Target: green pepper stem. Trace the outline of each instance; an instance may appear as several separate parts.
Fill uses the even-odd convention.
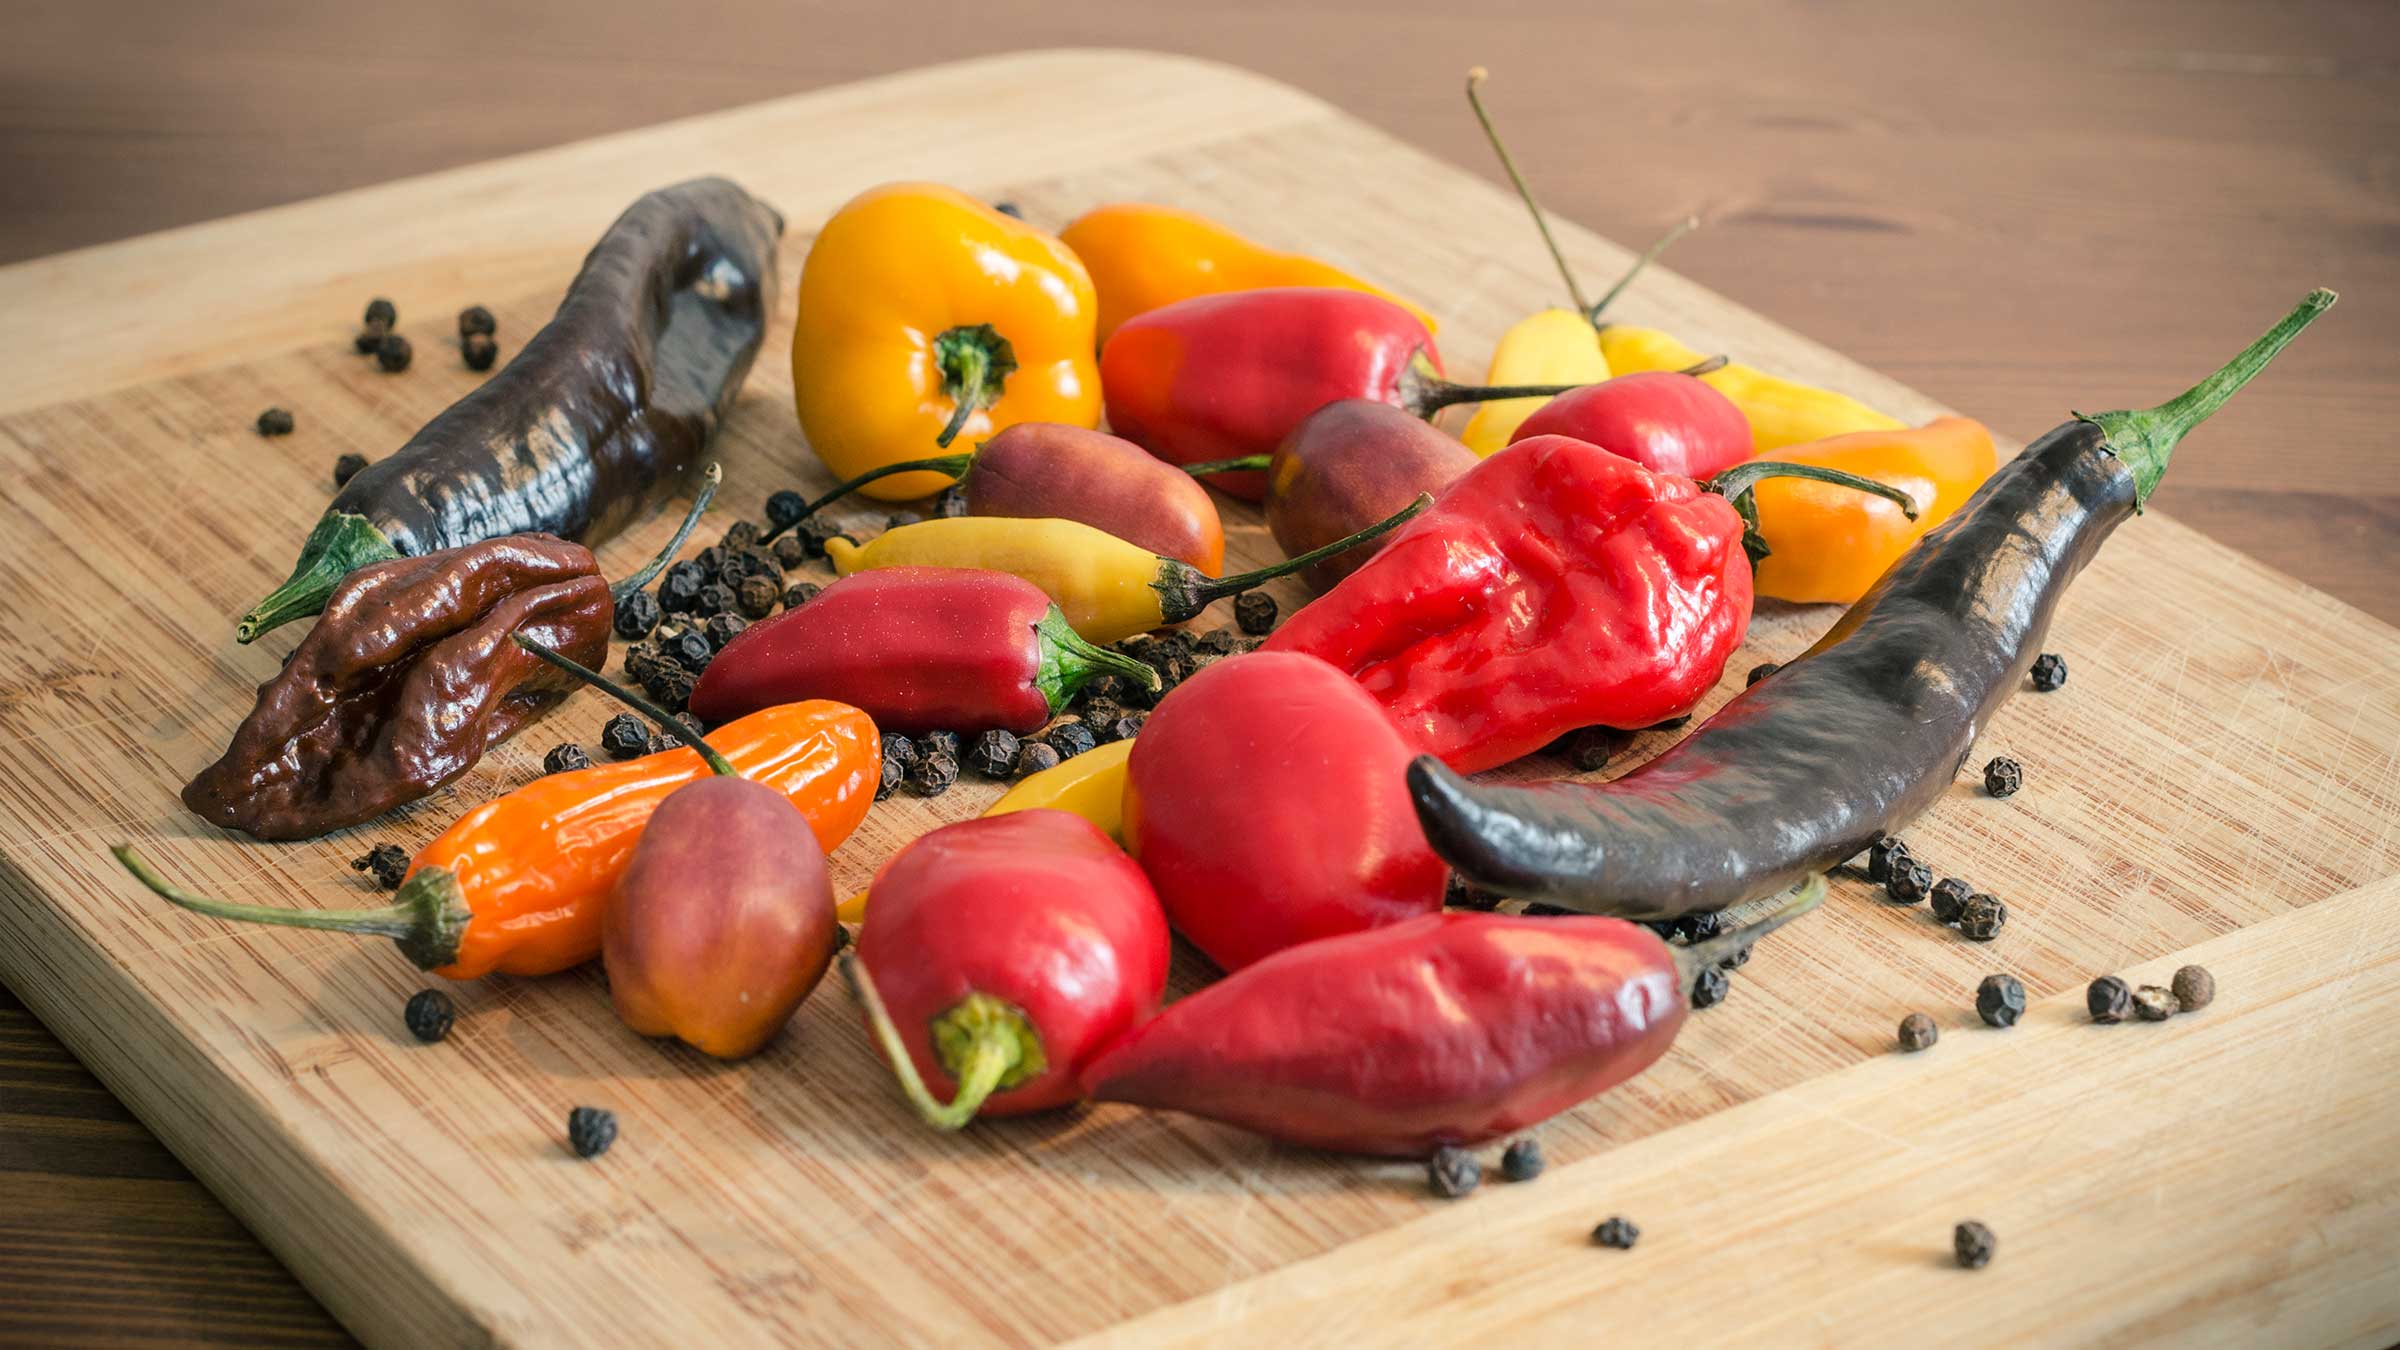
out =
[[[1403,372],[1396,387],[1396,404],[1415,417],[1429,418],[1442,409],[1457,403],[1529,397],[1553,397],[1584,386],[1579,384],[1477,386],[1452,383],[1441,376],[1421,349]]]
[[[1039,651],[1039,667],[1032,683],[1042,692],[1053,715],[1062,710],[1089,681],[1105,672],[1129,679],[1154,692],[1161,684],[1158,672],[1149,665],[1123,653],[1090,642],[1076,633],[1060,608],[1054,604],[1035,626]]]
[[[807,503],[799,515],[789,522],[772,528],[760,538],[762,544],[768,543],[825,507],[872,482],[902,473],[926,471],[943,473],[955,479],[964,475],[973,462],[974,452],[961,453],[899,462],[878,467],[844,481],[823,495]]]
[[[344,576],[361,567],[402,556],[385,535],[364,516],[346,512],[328,511],[313,529],[290,576],[237,622],[236,641],[245,644],[286,623],[321,611]]]
[[[668,543],[639,570],[610,587],[613,602],[621,603],[624,599],[645,586],[669,564],[687,541],[711,502],[722,480],[721,466],[712,462],[704,469],[689,510]]]
[[[1271,454],[1258,454],[1228,459],[1195,463],[1179,466],[1189,475],[1196,478],[1218,473],[1262,471],[1269,467],[1273,458]]]
[[[843,973],[863,1005],[869,1027],[908,1102],[928,1124],[947,1132],[962,1129],[1011,1074],[1024,1066],[1024,1042],[1008,1028],[995,1021],[978,1028],[948,1065],[959,1088],[946,1105],[934,1097],[915,1066],[914,1057],[890,1016],[865,965],[847,951],[840,958]]]
[[[1430,507],[1432,494],[1420,493],[1411,503],[1382,520],[1341,539],[1264,568],[1226,578],[1213,578],[1178,560],[1162,560],[1160,574],[1152,587],[1161,595],[1161,611],[1166,623],[1179,623],[1192,618],[1216,600],[1250,590],[1384,535]]]
[[[186,892],[164,879],[129,845],[116,845],[111,852],[132,875],[156,895],[190,911],[228,920],[391,938],[420,969],[435,969],[456,962],[461,936],[472,918],[453,874],[443,867],[420,867],[410,874],[390,906],[343,910],[290,909],[225,902]]]
[[[1686,993],[1697,974],[1748,948],[1765,935],[1816,908],[1824,899],[1827,888],[1824,876],[1815,873],[1784,893],[1784,898],[1765,916],[1739,929],[1706,941],[1672,949]]]
[[[938,447],[947,448],[963,429],[974,412],[1000,397],[1007,377],[1018,368],[1011,344],[990,324],[956,326],[939,334],[931,345],[936,365],[943,375],[942,389],[954,400],[954,411],[936,441]]]
[[[1657,258],[1682,237],[1700,226],[1701,221],[1697,215],[1688,215],[1645,249],[1601,298],[1598,302],[1585,311],[1587,319],[1597,329],[1603,327],[1602,316],[1609,307]],[[1715,358],[1721,365],[1725,358]]]
[[[2136,481],[2137,503],[2146,503],[2158,484],[2180,439],[2212,414],[2261,371],[2295,337],[2336,301],[2336,292],[2321,288],[2314,290],[2275,325],[2225,365],[2182,394],[2154,408],[2074,415],[2101,428],[2107,448],[2124,462]]]
[[[517,645],[545,662],[570,674],[634,709],[666,729],[698,753],[717,776],[740,776],[733,766],[708,744],[699,732],[687,722],[643,696],[522,633],[511,634]]]
[[[1716,372],[1730,364],[1729,356],[1718,354],[1681,369],[1675,373],[1695,378]]]

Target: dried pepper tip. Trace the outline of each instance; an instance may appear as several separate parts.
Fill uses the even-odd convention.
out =
[[[555,746],[546,753],[542,762],[544,775],[583,770],[592,767],[592,761],[587,751],[579,743],[567,742]]]
[[[420,1042],[435,1043],[445,1039],[452,1029],[455,1019],[455,1004],[446,993],[437,989],[423,989],[408,999],[404,1007],[404,1023],[411,1034]]]
[[[362,320],[364,326],[370,328],[378,327],[387,330],[397,325],[396,307],[388,298],[376,297],[369,302],[365,309]]]
[[[1768,662],[1755,666],[1748,671],[1745,677],[1745,687],[1753,686],[1780,670],[1780,663]]]
[[[939,796],[955,784],[960,772],[959,762],[956,756],[945,751],[936,750],[926,754],[907,770],[906,784],[911,792],[922,797]]]
[[[1931,1047],[1939,1040],[1939,1028],[1930,1017],[1920,1012],[1915,1012],[1904,1017],[1899,1025],[1898,1038],[1901,1049],[1907,1052],[1920,1052]]]
[[[116,845],[111,851],[121,864],[154,894],[185,909],[223,919],[391,938],[406,957],[423,969],[436,969],[456,962],[461,936],[473,917],[453,874],[439,866],[418,867],[405,881],[390,906],[349,910],[286,909],[223,902],[185,892],[167,882],[129,845]]]
[[[2215,991],[2213,975],[2203,967],[2196,965],[2187,965],[2178,969],[2172,978],[2171,989],[2180,1012],[2187,1013],[2201,1010],[2213,1002]]]
[[[1929,896],[1932,912],[1937,921],[1947,924],[1955,924],[1962,919],[1968,902],[1974,894],[1969,884],[1958,878],[1945,878],[1935,884]]]
[[[2096,979],[2087,987],[2087,1010],[2095,1023],[2113,1024],[2122,1022],[2132,1009],[2132,996],[2130,987],[2121,978],[2111,975]]]
[[[413,358],[413,348],[405,336],[395,333],[385,335],[376,346],[375,355],[379,367],[386,373],[398,373],[407,369]]]
[[[520,634],[512,634],[512,640],[521,648],[657,722],[685,745],[699,754],[706,765],[718,776],[736,777],[738,773],[688,722],[620,684],[593,671],[561,653]]]
[[[462,340],[478,336],[490,336],[496,334],[496,319],[488,308],[479,304],[470,306],[460,311],[457,317],[459,335]]]
[[[328,511],[313,529],[291,574],[281,585],[255,605],[237,624],[236,641],[245,644],[285,623],[320,612],[340,581],[356,568],[400,557],[385,535],[363,516],[346,512]]]
[[[935,1101],[918,1072],[914,1057],[882,1003],[871,974],[852,952],[840,956],[841,974],[863,1005],[871,1031],[907,1100],[934,1128],[953,1131],[964,1127],[993,1093],[1008,1090],[1047,1071],[1047,1059],[1040,1037],[1023,1011],[1004,1000],[974,991],[933,1019],[928,1030],[937,1063],[958,1086],[949,1104]]]
[[[1056,748],[1040,740],[1021,741],[1019,755],[1013,770],[1015,777],[1022,779],[1055,767],[1062,761]]]
[[[2007,911],[2005,905],[1996,898],[1987,894],[1977,894],[1969,899],[1957,925],[1961,934],[1971,940],[1982,942],[1994,940],[2007,923]]]
[[[1730,978],[1720,964],[1698,971],[1689,994],[1689,1005],[1696,1010],[1711,1008],[1723,1002],[1730,992]]]
[[[1264,636],[1272,632],[1278,620],[1279,608],[1274,597],[1261,591],[1245,592],[1236,598],[1234,610],[1237,625],[1242,633],[1252,636]]]
[[[1042,737],[1064,759],[1079,755],[1096,748],[1097,740],[1091,729],[1079,721],[1068,721],[1054,727]]]
[[[1640,1236],[1640,1229],[1631,1222],[1620,1216],[1612,1216],[1595,1227],[1592,1233],[1592,1240],[1598,1246],[1621,1250],[1628,1250],[1634,1247]]]
[[[2168,1020],[2179,1011],[2177,1000],[2171,988],[2152,985],[2144,985],[2135,990],[2132,996],[2133,1008],[2141,1020],[2154,1022]]]
[[[1984,978],[1978,987],[1976,1001],[1978,1014],[1987,1025],[1998,1028],[2013,1027],[2021,1017],[2026,1007],[2026,995],[2022,982],[2007,974],[1993,974]]]
[[[1538,1178],[1546,1168],[1546,1159],[1537,1140],[1529,1137],[1516,1140],[1507,1145],[1502,1155],[1501,1170],[1504,1177],[1511,1182],[1525,1182]]]
[[[1907,860],[1909,853],[1907,846],[1897,836],[1885,835],[1878,838],[1870,847],[1867,854],[1867,877],[1869,881],[1880,884],[1889,880],[1894,862]]]
[[[1246,592],[1371,541],[1399,527],[1432,505],[1431,493],[1420,493],[1414,500],[1391,515],[1345,537],[1270,566],[1216,579],[1179,560],[1162,559],[1156,579],[1150,585],[1160,598],[1160,612],[1166,624],[1179,624],[1196,616],[1216,600]]]
[[[295,429],[295,419],[290,411],[279,406],[267,408],[259,413],[255,422],[256,433],[263,437],[276,437],[290,434]]]
[[[605,1109],[579,1106],[570,1111],[567,1124],[567,1135],[570,1146],[578,1157],[586,1159],[595,1158],[608,1151],[617,1138],[618,1130],[617,1120],[613,1113]]]
[[[1988,1226],[1972,1220],[1958,1223],[1954,1230],[1954,1253],[1957,1264],[1964,1269],[1981,1269],[1990,1263],[1996,1251],[1996,1238]]]
[[[1892,862],[1885,885],[1887,897],[1895,903],[1912,904],[1925,900],[1932,892],[1934,880],[1930,866],[1912,859]]]
[[[968,754],[967,766],[980,776],[991,778],[1005,778],[1012,772],[1021,751],[1019,739],[1013,734],[1003,729],[986,730],[978,736]]]
[[[2063,686],[2067,679],[2067,667],[2064,658],[2054,653],[2042,653],[2037,657],[2029,672],[2033,688],[2039,692],[2052,692]]]
[[[370,874],[378,886],[386,890],[396,890],[405,879],[409,862],[409,855],[396,845],[387,843],[374,846],[368,853],[351,861],[353,871]]]
[[[1444,1146],[1436,1151],[1428,1161],[1427,1170],[1429,1187],[1436,1196],[1452,1199],[1461,1197],[1473,1191],[1480,1184],[1481,1168],[1476,1158],[1466,1150],[1452,1146]]]
[[[602,751],[612,759],[621,761],[639,757],[648,753],[649,728],[641,719],[627,713],[618,713],[610,717],[604,725],[599,740]]]
[[[1994,798],[2007,798],[2019,791],[2022,785],[2023,772],[2020,763],[2008,757],[2002,756],[1989,760],[1984,770],[1984,781],[1987,793]]]

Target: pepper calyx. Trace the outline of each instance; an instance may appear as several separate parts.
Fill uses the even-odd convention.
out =
[[[166,881],[129,845],[116,845],[111,851],[121,864],[149,890],[181,908],[219,918],[391,938],[408,959],[427,971],[456,963],[463,936],[473,917],[454,874],[441,866],[421,866],[408,875],[390,906],[343,910],[286,909],[221,901],[187,892]]]
[[[288,579],[252,607],[237,623],[236,640],[244,645],[285,623],[322,611],[343,577],[363,566],[401,557],[384,533],[364,516],[349,512],[327,511],[312,530]]]
[[[1529,397],[1549,398],[1584,386],[1577,384],[1466,386],[1446,380],[1434,365],[1425,348],[1418,348],[1395,384],[1392,401],[1409,414],[1425,420],[1452,404]]]
[[[928,1124],[950,1132],[964,1127],[994,1092],[1006,1090],[1046,1072],[1048,1065],[1039,1035],[1022,1009],[996,997],[975,991],[934,1018],[927,1028],[937,1060],[958,1086],[948,1104],[935,1099],[918,1071],[912,1054],[892,1020],[865,965],[850,951],[840,957],[842,974],[863,1005],[869,1027],[891,1068],[904,1096]]]
[[[1060,608],[1053,604],[1035,626],[1040,663],[1032,682],[1054,714],[1064,708],[1089,681],[1102,674],[1113,674],[1132,680],[1153,692],[1161,686],[1158,672],[1149,665],[1123,653],[1090,642],[1076,633]]]
[[[1000,400],[1007,378],[1019,368],[1011,343],[990,324],[953,326],[936,336],[931,346],[936,364],[942,376],[941,393],[954,401],[954,411],[935,444],[946,449],[960,433],[973,412]]]

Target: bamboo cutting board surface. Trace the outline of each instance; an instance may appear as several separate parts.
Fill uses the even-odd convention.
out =
[[[219,924],[156,903],[117,871],[104,847],[128,838],[193,888],[264,904],[370,903],[346,860],[387,839],[414,848],[463,807],[531,778],[548,744],[593,738],[608,709],[581,694],[449,792],[371,826],[307,845],[260,846],[217,834],[181,811],[175,789],[215,753],[295,635],[235,647],[230,617],[282,574],[346,449],[381,455],[471,386],[449,334],[460,306],[492,306],[508,352],[539,327],[591,239],[639,191],[700,172],[728,173],[787,213],[782,313],[720,445],[732,508],[823,481],[789,411],[790,296],[813,225],[859,188],[899,176],[945,180],[1055,227],[1095,201],[1141,197],[1199,208],[1267,241],[1328,256],[1429,304],[1454,371],[1473,374],[1507,321],[1558,297],[1543,256],[1509,197],[1291,90],[1220,66],[1131,53],[1045,52],[919,72],[0,269],[0,760],[0,974],[357,1333],[377,1344],[917,1342],[1580,1339],[1601,1328],[1662,1337],[1915,1342],[2027,1338],[2382,1343],[2400,1321],[2400,663],[2400,635],[2153,514],[2125,528],[2069,597],[2050,642],[2073,667],[2065,690],[2013,699],[1979,748],[2026,762],[2026,791],[1995,803],[1965,781],[1908,835],[1921,856],[2004,897],[2013,917],[1999,941],[1977,946],[1846,881],[1823,912],[1768,943],[1650,1073],[1542,1128],[1549,1174],[1446,1203],[1427,1198],[1416,1167],[1307,1155],[1204,1124],[1113,1108],[929,1134],[894,1093],[834,980],[764,1055],[730,1067],[621,1029],[595,971],[459,987],[460,1027],[438,1047],[408,1040],[397,1010],[425,980],[381,943]],[[1922,418],[1935,404],[1660,270],[1624,298],[1620,315]],[[2090,1026],[2080,989],[2104,971],[2157,980],[2187,959],[2217,972],[2217,1004],[2162,1026]],[[834,859],[844,888],[925,827],[977,812],[998,790],[969,778],[939,800],[888,800]],[[375,294],[397,300],[417,363],[386,377],[348,349],[358,310]],[[1730,672],[1797,653],[1834,611],[1767,607]],[[624,1134],[597,1163],[567,1153],[562,1119],[578,1103],[614,1108]],[[1973,986],[2005,969],[2037,1000],[2012,1032],[1975,1023]],[[1948,1265],[1951,1224],[1972,1216],[2000,1234],[1999,1260],[1975,1274]],[[1923,1056],[1891,1053],[1893,1026],[1909,1010],[1933,1013],[1946,1038]],[[1614,275],[1626,252],[1570,226],[1565,242],[1586,278]],[[665,514],[602,550],[615,574],[664,541]],[[1633,1253],[1594,1249],[1585,1234],[1612,1212],[1643,1226]],[[1253,512],[1228,515],[1236,560],[1274,556]],[[269,403],[294,409],[299,432],[265,442],[249,423]],[[2059,416],[2091,397],[2060,371]]]

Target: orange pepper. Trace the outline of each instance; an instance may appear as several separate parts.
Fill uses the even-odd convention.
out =
[[[1840,486],[1796,478],[1766,478],[1753,487],[1759,530],[1771,552],[1753,567],[1757,595],[1805,603],[1849,603],[1858,600],[1907,548],[1962,506],[1996,469],[1996,449],[1989,429],[1970,419],[1946,416],[1914,429],[1860,431],[1778,449],[1762,458],[1841,470],[1899,488],[1920,504],[1916,520],[1909,520],[1894,502]]]
[[[445,977],[464,980],[489,974],[540,975],[571,968],[600,954],[604,907],[654,809],[675,789],[711,774],[698,752],[680,747],[628,761],[546,776],[470,811],[416,854],[392,906],[363,910],[313,910],[230,904],[184,893],[157,876],[129,847],[116,848],[118,859],[155,893],[187,909],[229,919],[392,937],[410,960]],[[807,818],[822,848],[829,853],[864,820],[880,776],[880,743],[873,722],[855,707],[808,700],[761,710],[709,733],[708,742],[743,776],[786,794]]]
[[[1080,257],[1093,278],[1099,297],[1099,340],[1103,344],[1118,325],[1144,312],[1197,296],[1264,288],[1321,287],[1361,291],[1401,304],[1434,333],[1436,321],[1419,306],[1331,265],[1309,257],[1272,250],[1196,213],[1158,205],[1118,202],[1091,209],[1060,232],[1060,238]]]

